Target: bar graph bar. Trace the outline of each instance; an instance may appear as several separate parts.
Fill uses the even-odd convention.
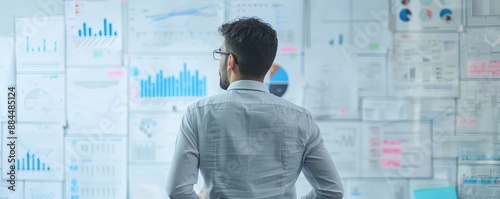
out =
[[[207,87],[206,83],[207,81],[206,76],[201,76],[198,70],[193,71],[188,71],[186,62],[184,63],[183,70],[179,72],[177,77],[174,75],[167,77],[164,76],[164,72],[161,70],[154,75],[150,75],[146,78],[141,80],[140,85],[141,87],[140,92],[140,96],[144,98],[154,98],[177,97],[201,97],[207,95]]]
[[[48,166],[46,167],[45,163],[41,162],[40,158],[36,157],[34,154],[30,154],[29,152],[21,159],[17,159],[17,170],[24,171],[50,171],[50,167]]]
[[[32,42],[31,44],[30,39],[27,35],[26,40],[26,53],[34,52],[47,53],[57,52],[57,43],[55,40],[53,44],[54,45],[53,49],[55,50],[51,51],[50,51],[48,46],[47,45],[47,39],[44,38],[43,37],[41,46],[32,46]],[[36,52],[35,50],[36,48]]]
[[[83,22],[82,27],[82,28],[78,30],[78,36],[81,37],[111,37],[116,36],[118,35],[116,31],[113,32],[113,27],[112,23],[108,23],[107,19],[103,19],[103,28],[102,30],[94,31],[94,33],[93,35],[92,27],[88,26],[86,22]]]

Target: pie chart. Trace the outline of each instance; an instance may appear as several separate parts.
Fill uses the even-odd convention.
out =
[[[453,14],[451,10],[446,8],[444,9],[442,9],[440,13],[440,18],[445,21],[448,22],[452,20],[452,14]]]
[[[268,87],[269,92],[279,97],[282,97],[285,93],[288,87],[288,76],[286,72],[282,67],[277,64],[273,64],[270,69],[266,77],[265,85]]]
[[[429,9],[422,9],[420,12],[420,19],[425,22],[427,22],[431,20],[432,16],[432,11]]]
[[[405,22],[409,22],[411,18],[412,14],[412,12],[408,9],[403,9],[400,13],[400,19]]]

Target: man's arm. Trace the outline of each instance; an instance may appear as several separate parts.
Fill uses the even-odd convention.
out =
[[[306,149],[302,172],[313,188],[307,195],[302,197],[302,199],[342,199],[344,190],[342,183],[332,159],[323,143],[323,139],[320,135],[319,128],[315,122],[311,120],[311,129],[313,133]]]
[[[199,199],[192,186],[197,183],[198,179],[199,165],[198,138],[196,130],[196,125],[192,119],[192,115],[189,110],[183,117],[179,133],[177,137],[175,149],[167,182],[166,191],[171,199]]]

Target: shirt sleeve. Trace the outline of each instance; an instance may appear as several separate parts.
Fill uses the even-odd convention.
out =
[[[311,127],[312,135],[309,140],[306,149],[302,171],[304,175],[313,188],[309,193],[300,199],[342,199],[344,190],[341,180],[333,161],[323,142],[319,128],[315,122],[311,120]]]
[[[177,136],[175,149],[167,181],[166,190],[171,199],[199,199],[199,198],[192,186],[198,182],[199,164],[199,158],[197,129],[192,112],[188,111],[183,117],[178,135]]]

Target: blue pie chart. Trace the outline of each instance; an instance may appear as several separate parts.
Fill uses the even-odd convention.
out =
[[[271,93],[279,97],[282,97],[285,93],[288,87],[289,81],[288,75],[284,69],[280,66],[276,64],[273,64],[271,68],[269,73],[270,77],[270,80],[266,82],[265,83],[270,93]]]
[[[444,9],[442,9],[440,13],[440,18],[445,21],[448,22],[452,20],[452,16],[453,14],[451,10],[446,8]]]
[[[399,14],[401,20],[405,22],[409,22],[412,16],[412,12],[408,9],[404,8],[406,9],[404,9],[400,12],[400,16]]]

